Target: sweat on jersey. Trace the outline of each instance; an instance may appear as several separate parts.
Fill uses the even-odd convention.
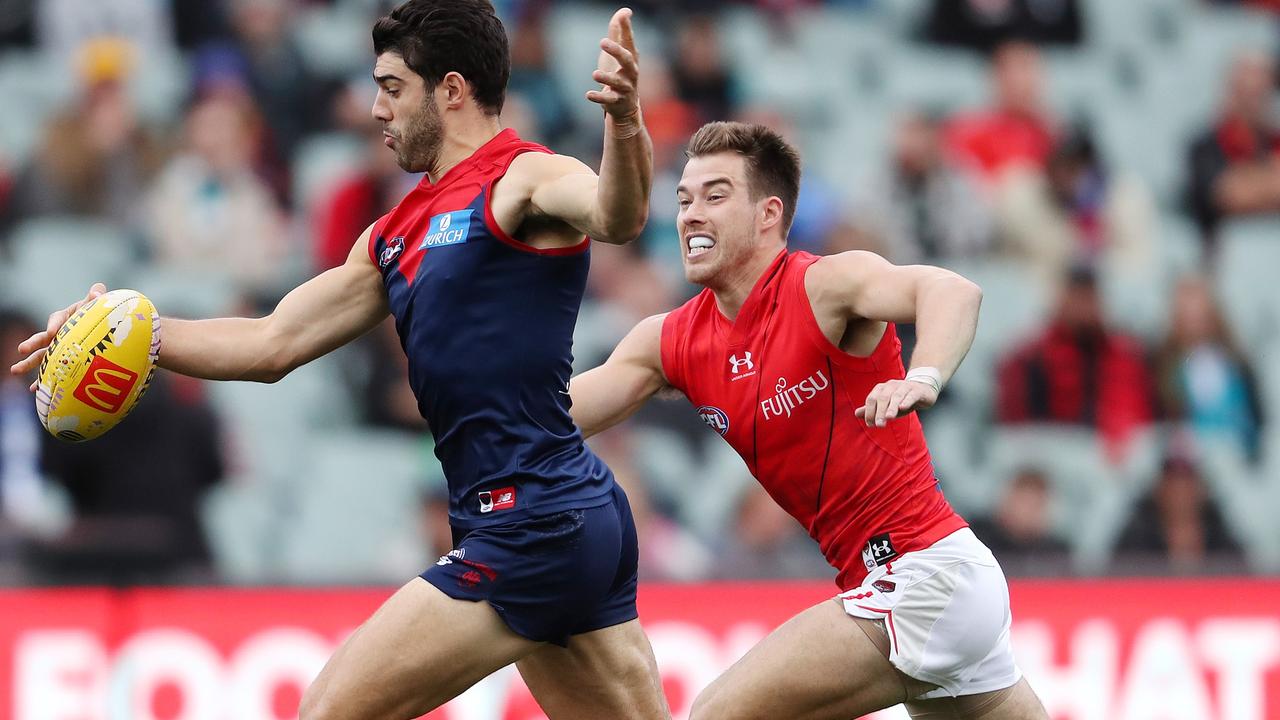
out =
[[[587,448],[569,414],[572,336],[586,284],[589,265],[589,239],[566,249],[536,249],[504,233],[489,206],[491,188],[520,153],[550,151],[505,129],[433,184],[427,177],[374,226],[369,246],[370,259],[380,268],[397,330],[409,363],[409,380],[421,413],[428,423],[449,485],[451,525],[466,530],[571,508],[585,508],[609,502],[615,481],[606,465]]]
[[[743,457],[753,475],[780,506],[804,525],[838,575],[837,582],[843,591],[857,586],[869,571],[904,553],[923,548],[967,525],[940,493],[918,417],[912,414],[890,421],[883,427],[870,427],[853,413],[878,383],[905,377],[895,325],[889,323],[875,350],[867,357],[851,356],[832,344],[820,329],[805,290],[804,273],[819,258],[805,252],[781,252],[757,282],[733,322],[720,313],[711,289],[705,290],[666,317],[661,334],[661,362],[668,382],[687,396],[701,417]]]

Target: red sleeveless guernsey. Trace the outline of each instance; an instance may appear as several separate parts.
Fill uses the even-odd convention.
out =
[[[837,582],[843,591],[857,586],[869,571],[906,552],[922,549],[966,525],[939,491],[919,420],[914,413],[889,422],[885,428],[869,427],[853,414],[877,383],[904,377],[900,343],[891,323],[871,356],[858,358],[843,352],[825,337],[817,324],[804,285],[805,272],[819,257],[804,252],[782,252],[759,279],[733,323],[722,315],[709,288],[667,316],[661,333],[661,359],[666,378],[696,406],[700,417],[730,443],[774,500],[807,528],[830,564],[838,570]]]

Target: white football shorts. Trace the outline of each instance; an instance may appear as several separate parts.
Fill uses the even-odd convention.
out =
[[[984,693],[1011,687],[1022,677],[1013,657],[1010,640],[1011,613],[1007,582],[992,552],[966,527],[947,536],[925,549],[907,553],[871,571],[860,586],[838,596],[849,616],[884,621],[890,639],[890,662],[908,676],[939,687],[912,700]]]

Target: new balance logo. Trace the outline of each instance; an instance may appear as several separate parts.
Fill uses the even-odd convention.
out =
[[[480,512],[485,513],[509,509],[515,507],[516,501],[516,490],[513,486],[491,491],[483,491],[479,492]]]

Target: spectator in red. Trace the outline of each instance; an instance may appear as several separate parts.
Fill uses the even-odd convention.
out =
[[[1153,419],[1153,395],[1144,351],[1138,341],[1109,329],[1104,321],[1096,281],[1091,270],[1080,268],[1070,271],[1051,322],[1039,336],[1017,347],[1000,361],[997,370],[997,421],[1004,423],[1046,422],[1091,426],[1098,431],[1114,456],[1120,454],[1130,433]]]
[[[1248,52],[1237,57],[1228,73],[1226,92],[1218,121],[1194,141],[1189,152],[1189,204],[1207,239],[1211,239],[1220,220],[1229,216],[1280,211],[1280,130],[1272,111],[1275,86],[1275,73],[1271,58],[1260,52]]]
[[[1054,124],[1044,106],[1044,77],[1040,53],[1034,45],[1020,41],[1011,41],[1000,46],[994,53],[992,60],[992,78],[995,106],[987,110],[958,116],[952,120],[946,132],[946,145],[958,160],[970,166],[989,184],[999,181],[1006,170],[1023,165],[1043,170],[1056,142]]]

